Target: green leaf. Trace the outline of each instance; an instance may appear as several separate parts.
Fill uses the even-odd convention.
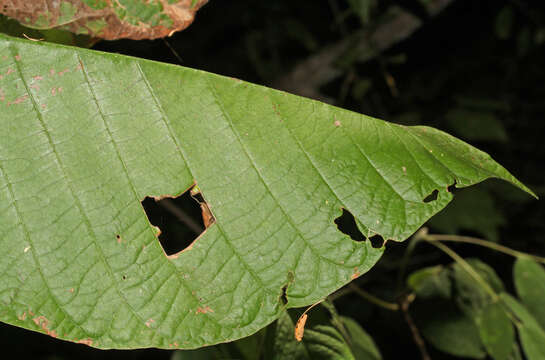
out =
[[[89,47],[94,42],[88,35],[77,35],[67,31],[54,29],[46,30],[38,30],[25,27],[16,21],[8,18],[0,14],[0,32],[9,35],[23,38],[24,36],[31,38],[60,44],[71,45],[82,47]]]
[[[264,352],[266,360],[277,360],[288,359],[301,360],[308,359],[309,357],[308,351],[303,342],[297,342],[294,336],[295,323],[287,312],[284,312],[275,323],[270,326],[272,329],[266,333],[269,339],[268,346]]]
[[[194,348],[233,340],[253,334],[279,317],[285,309],[312,304],[372,268],[385,248],[373,248],[369,241],[354,241],[338,230],[334,220],[342,214],[341,207],[353,214],[364,238],[377,234],[388,240],[403,241],[452,200],[448,185],[469,186],[494,176],[532,193],[488,155],[440,131],[427,127],[404,127],[245,82],[182,67],[40,42],[32,42],[0,36],[0,132],[4,135],[0,144],[0,243],[4,254],[0,261],[0,318],[3,322],[101,348]],[[166,257],[140,202],[147,196],[177,196],[197,182],[216,220],[189,249],[170,257]],[[423,201],[431,194],[438,196],[435,200]]]
[[[448,267],[438,266],[421,269],[411,274],[407,281],[408,285],[417,295],[415,304],[411,308],[415,315],[415,319],[425,338],[436,348],[452,355],[480,359],[486,356],[485,348],[495,359],[507,359],[513,350],[514,335],[510,321],[505,312],[483,288],[479,283],[475,281],[459,263],[454,263]],[[495,292],[503,292],[503,284],[491,267],[477,259],[467,259],[468,263]]]
[[[456,291],[456,301],[461,310],[466,314],[472,318],[480,316],[482,310],[491,304],[493,300],[488,292],[468,274],[466,270],[456,262],[453,266],[453,277],[455,281]],[[466,259],[466,261],[496,293],[502,292],[504,288],[502,281],[491,267],[485,263],[477,259]]]
[[[456,134],[460,135],[463,139],[473,141],[489,141],[506,142],[508,139],[507,133],[502,123],[494,113],[489,111],[479,111],[462,108],[455,108],[446,113],[446,119],[449,126],[453,129]]]
[[[454,303],[440,299],[435,299],[432,301],[418,302],[411,306],[411,311],[414,312],[414,318],[418,327],[427,341],[437,349],[449,354],[456,356],[478,359],[482,359],[486,357],[486,352],[480,339],[479,332],[473,318],[463,313]]]
[[[447,299],[451,297],[452,293],[452,284],[449,272],[442,265],[435,266],[420,269],[410,274],[407,280],[407,284],[410,289],[412,289],[419,298],[428,298],[441,297]]]
[[[503,302],[514,314],[518,320],[516,323],[523,350],[528,360],[538,360],[545,359],[545,332],[533,316],[529,313],[527,309],[514,298],[508,294],[504,293],[501,296]]]
[[[354,320],[350,318],[346,317],[341,317],[342,320],[349,334],[350,338],[350,346],[354,355],[355,359],[360,360],[381,360],[382,357],[375,343],[369,334]]]
[[[545,271],[541,265],[531,260],[519,258],[515,263],[514,268],[514,280],[518,296],[524,305],[536,319],[543,329],[545,329]]]
[[[225,359],[219,350],[213,347],[207,347],[203,348],[194,350],[181,350],[175,351],[172,355],[171,360],[208,360],[221,359]]]
[[[496,17],[495,24],[496,34],[498,38],[503,40],[507,39],[511,36],[514,20],[514,14],[512,6],[504,6],[501,10]]]
[[[513,351],[513,347],[515,344],[515,335],[511,321],[504,308],[500,303],[496,302],[490,304],[484,308],[477,320],[481,340],[487,351],[494,360],[507,360]]]
[[[266,360],[275,360],[288,359],[301,360],[322,359],[355,360],[380,359],[380,355],[371,338],[350,318],[348,322],[344,322],[347,318],[341,317],[350,335],[350,345],[337,328],[328,320],[324,321],[325,311],[313,311],[305,327],[304,336],[301,342],[296,341],[294,334],[297,317],[294,312],[292,317],[286,312],[281,316],[272,328],[273,337],[265,354]],[[359,338],[362,334],[365,338]]]

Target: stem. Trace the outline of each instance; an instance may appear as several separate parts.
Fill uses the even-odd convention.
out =
[[[397,283],[397,288],[399,294],[403,286],[403,280],[404,280],[409,260],[416,246],[427,234],[427,228],[423,227],[416,232],[409,243],[401,261],[400,269],[398,274]]]
[[[470,264],[455,252],[448,247],[438,241],[431,241],[427,240],[428,243],[438,248],[458,263],[470,276],[482,286],[485,291],[487,291],[494,301],[499,301],[500,299],[496,293],[482,278],[473,268]]]
[[[511,256],[521,258],[525,258],[529,259],[545,264],[545,258],[522,252],[521,252],[493,242],[477,238],[464,236],[450,235],[435,235],[437,234],[429,235],[426,234],[422,237],[426,240],[430,242],[435,241],[449,241],[454,242],[467,243],[481,246],[498,251]]]
[[[391,311],[398,311],[399,309],[399,305],[395,303],[391,303],[383,300],[361,289],[352,283],[348,285],[351,290],[352,290],[366,300],[376,305]]]
[[[408,325],[411,331],[412,336],[415,343],[420,351],[422,359],[425,360],[431,360],[431,358],[427,351],[425,343],[408,310],[410,302],[413,301],[409,297],[405,297],[400,303],[402,312],[403,312],[404,318]]]

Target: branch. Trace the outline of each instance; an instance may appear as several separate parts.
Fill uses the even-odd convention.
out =
[[[335,79],[343,73],[342,69],[335,67],[335,62],[347,51],[355,48],[359,55],[358,62],[366,62],[393,45],[407,38],[423,25],[421,20],[409,12],[393,5],[387,12],[382,23],[378,24],[374,29],[361,31],[353,35],[327,47],[298,64],[291,72],[274,82],[272,86],[279,89],[307,97],[330,102],[330,100],[319,93],[319,87]],[[435,16],[455,0],[434,0],[425,5],[431,17]]]

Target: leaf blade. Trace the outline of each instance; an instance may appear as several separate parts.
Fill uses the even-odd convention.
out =
[[[438,131],[427,128],[406,128],[284,93],[205,72],[121,56],[49,44],[29,42],[0,36],[1,108],[0,129],[9,136],[0,145],[1,243],[9,255],[0,267],[5,279],[1,286],[0,312],[2,321],[102,348],[132,348],[136,347],[193,348],[248,336],[280,316],[285,306],[280,299],[285,285],[289,307],[308,306],[370,269],[384,251],[372,247],[369,241],[356,242],[338,231],[334,223],[342,206],[353,213],[367,236],[377,233],[388,239],[402,241],[451,200],[446,188],[456,178],[462,186],[483,180],[488,176],[499,176],[522,187],[509,173],[477,150]],[[140,203],[145,196],[178,195],[197,181],[217,221],[193,245],[191,250],[166,259]],[[427,152],[447,143],[453,144],[448,165],[454,169],[441,168]],[[484,163],[472,163],[466,154],[458,158],[455,151],[469,151]],[[439,188],[438,200],[424,204],[424,196]]]

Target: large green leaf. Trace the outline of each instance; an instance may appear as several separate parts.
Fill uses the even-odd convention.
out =
[[[4,252],[0,262],[0,319],[8,323],[101,348],[161,347],[193,348],[248,336],[280,316],[286,307],[308,306],[373,267],[385,248],[373,248],[369,241],[356,242],[339,231],[334,222],[344,208],[353,214],[362,233],[402,242],[452,199],[448,185],[468,186],[494,176],[531,192],[485,153],[433,128],[399,126],[306,99],[229,78],[186,68],[87,50],[2,37],[0,43],[0,244]],[[167,259],[139,201],[148,196],[178,195],[197,182],[217,221],[187,250]],[[438,198],[424,202],[430,193]]]

